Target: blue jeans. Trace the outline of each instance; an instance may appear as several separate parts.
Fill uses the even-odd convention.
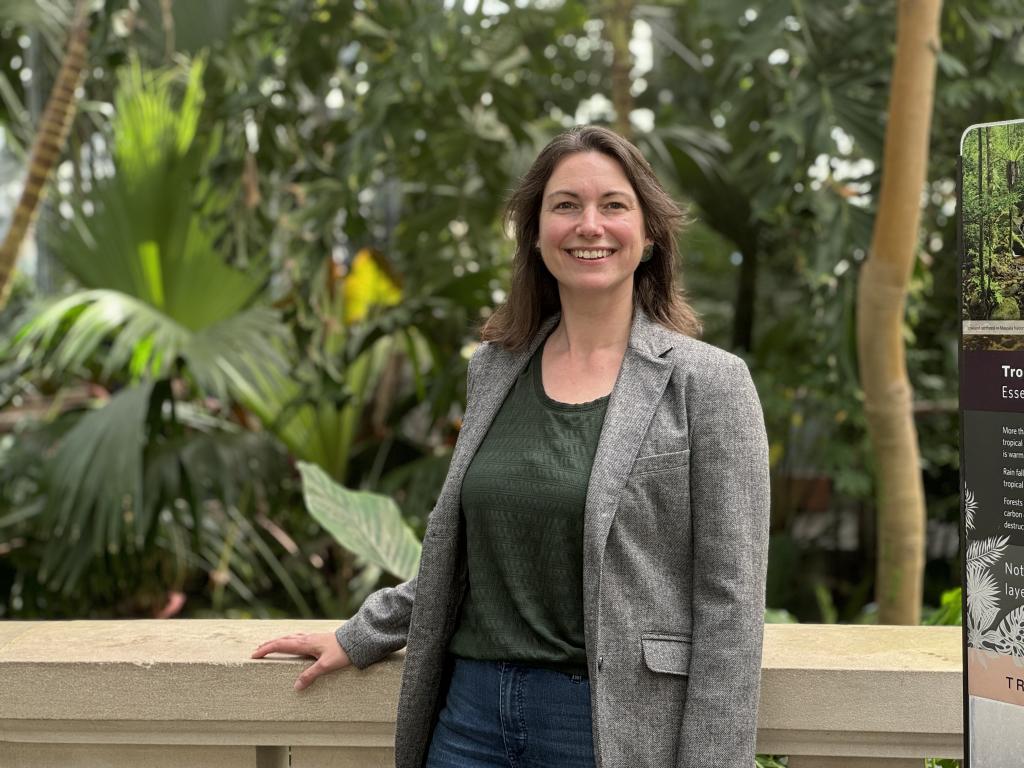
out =
[[[432,737],[425,768],[594,768],[591,722],[590,686],[587,677],[505,662],[481,661],[456,658],[447,697]]]

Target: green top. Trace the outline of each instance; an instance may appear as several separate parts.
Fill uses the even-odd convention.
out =
[[[468,584],[457,628],[448,650],[462,658],[509,661],[587,674],[583,614],[583,529],[585,501],[592,465],[605,414],[608,396],[583,404],[569,404],[553,401],[544,392],[541,374],[542,344],[513,386],[467,470],[460,493],[468,562]]]

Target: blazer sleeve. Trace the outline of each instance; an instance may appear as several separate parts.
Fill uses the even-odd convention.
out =
[[[677,768],[707,768],[711,766],[752,766],[754,762],[762,651],[769,513],[768,447],[761,406],[747,367],[738,357],[728,355],[721,365],[707,366],[700,375],[702,386],[688,387],[691,464],[690,484],[693,548],[692,651]]]
[[[407,645],[408,632],[416,591],[418,576],[395,587],[385,588],[376,591],[366,598],[359,611],[335,631],[335,637],[356,668],[363,669]],[[469,361],[467,376],[467,412],[474,384],[473,368],[483,344]]]

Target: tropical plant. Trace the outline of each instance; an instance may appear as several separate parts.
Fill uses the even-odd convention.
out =
[[[400,509],[389,497],[377,494],[352,492],[335,482],[315,464],[299,463],[306,504],[312,516],[348,550],[359,555],[368,562],[404,581],[413,578],[418,570],[421,546],[413,531],[402,518]]]
[[[224,223],[214,241],[222,263],[259,278],[258,300],[272,306],[287,326],[290,372],[248,377],[224,370],[229,400],[197,401],[201,391],[183,356],[170,373],[175,415],[198,403],[210,447],[224,436],[256,438],[284,462],[276,435],[350,489],[371,489],[392,496],[415,531],[420,530],[442,478],[459,416],[469,329],[502,297],[510,250],[498,223],[502,196],[545,139],[568,123],[620,119],[606,108],[614,35],[597,17],[610,3],[490,4],[265,0],[217,4],[206,17],[177,2],[169,18],[155,4],[111,0],[94,14],[90,76],[80,111],[105,127],[114,69],[134,48],[146,63],[166,62],[169,49],[210,44],[200,136],[223,137],[202,168],[210,210],[195,195],[197,214]],[[652,42],[651,70],[638,57],[631,78],[633,135],[679,196],[690,198],[696,223],[682,237],[686,283],[705,320],[707,340],[746,354],[760,389],[772,442],[773,482],[772,603],[808,619],[830,606],[841,621],[860,616],[873,590],[871,543],[874,481],[857,372],[855,312],[857,266],[867,255],[877,195],[891,56],[897,3],[683,2],[634,4],[633,35]],[[945,0],[922,247],[909,284],[905,334],[930,518],[951,525],[959,511],[955,403],[956,372],[955,259],[945,257],[956,240],[953,192],[958,140],[965,125],[1024,113],[1024,91],[1012,88],[1024,25],[1016,0]],[[69,403],[84,382],[101,404],[133,382],[130,364],[100,376],[118,335],[111,331],[77,370],[54,365],[62,329],[47,352],[5,368],[1,398],[28,386]],[[299,507],[294,475],[285,471],[272,522],[293,538],[297,551],[322,559],[333,583],[301,592],[310,605],[344,593],[358,572]],[[795,532],[801,475],[809,472],[828,483],[830,507],[861,518],[860,551],[826,554]],[[0,38],[0,121],[18,158],[32,137],[23,107],[27,64],[21,27],[4,15]],[[388,269],[403,298],[342,330],[345,285],[367,253]],[[71,136],[61,194],[89,194],[108,162],[92,121],[78,120]],[[167,417],[146,424],[168,458],[200,433],[195,421]],[[34,446],[43,456],[82,415],[61,416],[33,441],[22,431],[7,449]],[[953,560],[929,563],[926,602],[934,603],[960,570]],[[233,525],[214,478],[205,511],[225,535]],[[33,541],[0,558],[0,571],[19,558],[18,579],[31,572]],[[232,380],[265,389],[263,405],[240,406]],[[17,498],[46,483],[27,455]],[[248,512],[271,488],[256,488],[233,508]],[[86,302],[64,315],[67,323],[93,305]],[[232,586],[226,586],[221,605],[231,608]]]
[[[54,587],[70,591],[96,558],[127,552],[139,557],[151,550],[169,503],[190,495],[182,489],[202,475],[202,451],[181,444],[169,467],[161,468],[153,459],[191,428],[203,432],[230,413],[232,382],[260,376],[273,376],[286,369],[286,331],[274,311],[255,304],[264,281],[229,267],[217,253],[218,215],[224,204],[203,177],[203,169],[218,144],[196,142],[202,103],[202,59],[185,69],[149,74],[136,61],[123,69],[109,139],[112,174],[92,179],[93,190],[87,199],[72,199],[76,216],[54,228],[53,250],[83,288],[67,296],[44,300],[29,309],[8,350],[8,360],[35,371],[40,382],[57,377],[76,377],[93,383],[99,406],[73,415],[45,465],[45,504],[37,508],[36,531],[50,530],[39,578]],[[204,498],[218,498],[227,505],[239,503],[227,478],[215,488],[193,486],[193,538],[199,535]],[[197,397],[215,398],[213,417],[190,416],[188,403]],[[159,488],[163,492],[146,494],[147,478]]]
[[[418,330],[409,306],[381,314],[380,310],[401,304],[402,292],[369,249],[358,253],[339,287],[321,293],[311,308],[323,321],[310,340],[306,359],[292,372],[235,380],[235,389],[241,402],[273,432],[299,462],[305,500],[311,514],[343,548],[369,567],[362,576],[363,590],[377,580],[380,568],[404,580],[413,577],[419,561],[419,542],[395,502],[385,495],[345,489],[351,456],[369,427],[380,429],[385,421],[402,417],[393,407],[397,388],[398,368],[407,356],[420,400],[425,390],[418,364],[429,355],[429,343]],[[366,485],[378,479],[392,441],[385,439],[376,452]]]

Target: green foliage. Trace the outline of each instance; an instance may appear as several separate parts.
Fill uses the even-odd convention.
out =
[[[45,401],[91,386],[88,410],[72,409],[21,432],[2,459],[23,472],[0,479],[0,543],[24,540],[0,567],[0,593],[19,582],[25,606],[59,598],[34,588],[28,577],[46,549],[31,536],[53,477],[31,463],[26,445],[43,455],[134,387],[152,386],[142,439],[143,497],[152,507],[153,584],[188,589],[194,610],[349,610],[379,572],[353,562],[304,511],[290,460],[308,460],[348,487],[390,494],[413,529],[420,531],[442,481],[464,394],[465,345],[507,286],[510,246],[499,224],[503,197],[546,139],[579,118],[606,121],[611,115],[590,95],[608,93],[609,48],[591,4],[570,0],[552,7],[449,9],[438,3],[263,0],[212,9],[184,0],[174,4],[174,30],[164,29],[154,5],[112,0],[95,14],[94,67],[68,159],[73,172],[58,187],[74,218],[42,222],[83,291],[34,309],[16,350],[0,367],[0,403],[31,396]],[[743,353],[751,366],[766,410],[776,497],[773,501],[773,603],[802,619],[870,617],[872,540],[862,535],[856,552],[836,552],[800,530],[816,513],[794,489],[821,484],[824,512],[855,516],[868,534],[874,483],[858,386],[853,312],[857,269],[867,253],[877,193],[896,3],[717,2],[647,4],[636,10],[650,27],[654,67],[635,82],[637,141],[676,195],[691,202],[697,223],[681,236],[683,275],[712,342]],[[942,45],[921,253],[913,275],[906,330],[930,518],[950,524],[957,518],[956,335],[952,185],[959,134],[970,123],[1024,113],[1024,94],[1011,87],[1024,23],[1013,0],[948,0],[943,6]],[[31,133],[20,108],[30,90],[11,66],[25,23],[0,23],[0,94],[4,129],[22,143]],[[350,322],[345,291],[358,254],[369,252],[388,274],[402,300]],[[156,74],[172,31],[179,51],[209,46],[192,67]],[[101,560],[125,584],[133,573],[125,539]],[[956,578],[955,564],[930,564],[929,603]],[[81,589],[104,592],[92,566],[83,572]],[[1010,266],[998,246],[984,254],[1000,270]],[[244,471],[246,450],[260,457],[260,472]],[[1012,297],[995,282],[993,296]]]
[[[949,626],[962,625],[962,587],[957,587],[943,592],[940,606],[934,610],[923,619],[922,623],[926,625],[940,626]]]
[[[180,586],[190,558],[201,557],[204,545],[223,548],[224,527],[208,527],[218,516],[201,514],[215,500],[226,511],[258,486],[247,476],[257,457],[251,453],[228,458],[231,425],[216,413],[193,419],[189,399],[209,395],[228,405],[233,381],[285,370],[285,332],[273,310],[249,305],[261,290],[261,282],[226,265],[215,250],[218,203],[199,179],[211,148],[196,141],[202,98],[200,61],[189,68],[182,84],[178,72],[144,73],[137,61],[123,71],[110,138],[113,173],[93,180],[91,195],[73,200],[76,217],[52,239],[55,253],[86,288],[65,297],[48,298],[26,307],[5,356],[22,377],[7,394],[13,399],[55,380],[73,381],[80,377],[100,387],[97,408],[59,413],[52,427],[34,428],[45,449],[44,470],[19,480],[6,474],[6,487],[21,486],[21,503],[4,520],[9,538],[31,541],[22,554],[26,564],[33,562],[39,602],[47,592],[109,594],[128,589],[152,610],[168,585],[168,572],[162,572],[163,590],[139,572],[162,573],[151,561],[164,562]],[[22,443],[34,434],[28,424],[5,459],[16,466]],[[281,571],[277,558],[257,549],[244,554]],[[20,599],[23,611],[37,610],[44,603]],[[299,594],[291,596],[304,614],[310,610]],[[23,571],[14,585],[27,593]],[[205,545],[210,536],[223,543]],[[206,450],[220,441],[213,456]]]
[[[332,481],[328,475],[315,465],[299,462],[298,467],[303,479],[303,488],[306,505],[313,517],[349,551],[404,581],[413,578],[418,570],[421,546],[413,531],[403,520],[399,508],[390,498],[377,494],[351,491]]]
[[[765,623],[800,623],[789,611],[783,609],[776,609],[766,608],[764,619]]]
[[[1012,124],[972,129],[964,135],[962,159],[963,187],[963,236],[966,255],[962,267],[964,319],[1019,319],[1015,299],[1003,296],[1008,293],[1019,293],[1024,276],[1020,263],[1024,254],[1024,241],[1020,238],[1024,224],[1024,180],[1020,177],[1024,166],[1024,125]]]
[[[202,392],[227,400],[231,380],[284,370],[286,363],[277,343],[286,335],[274,312],[264,307],[248,307],[261,289],[261,281],[228,266],[216,255],[215,232],[219,210],[205,184],[196,185],[211,147],[195,142],[202,101],[202,62],[190,66],[179,106],[173,105],[177,71],[146,75],[135,61],[123,73],[112,131],[113,175],[96,180],[93,194],[76,201],[74,222],[59,230],[52,243],[54,253],[86,289],[48,302],[33,311],[14,339],[13,354],[30,358],[35,367],[49,366],[55,375],[78,372],[102,353],[105,358],[100,375],[103,380],[127,370],[133,378],[167,378],[184,366]]]
[[[1021,319],[1020,310],[1016,300],[1012,298],[1005,298],[997,301],[996,309],[992,313],[992,319],[997,320],[1017,320]]]

